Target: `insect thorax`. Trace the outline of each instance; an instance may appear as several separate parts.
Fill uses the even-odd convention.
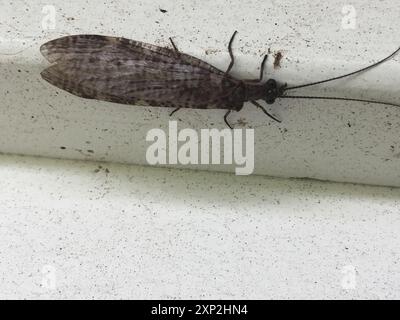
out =
[[[256,100],[265,99],[266,93],[268,88],[267,83],[246,82],[245,80],[244,85],[244,101]]]

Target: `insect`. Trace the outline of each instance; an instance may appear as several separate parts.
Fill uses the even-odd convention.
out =
[[[209,109],[225,109],[224,121],[230,127],[227,116],[233,111],[240,111],[245,102],[250,102],[275,121],[282,122],[266,110],[257,100],[263,100],[268,104],[273,104],[278,98],[305,99],[318,99],[341,100],[375,103],[400,107],[391,103],[369,100],[336,97],[296,96],[288,95],[287,91],[320,84],[350,76],[370,69],[392,58],[400,49],[383,59],[362,69],[340,76],[320,81],[289,87],[286,83],[280,84],[274,79],[263,80],[265,65],[268,58],[268,54],[263,57],[258,80],[243,80],[233,77],[230,72],[234,64],[234,56],[232,50],[232,43],[238,31],[234,31],[228,45],[230,64],[225,72],[197,58],[179,51],[171,38],[172,49],[123,38],[95,35],[75,35],[59,38],[43,44],[40,49],[44,57],[52,64],[41,73],[42,78],[55,86],[80,97],[132,105],[145,105],[175,108],[170,115],[182,108]]]

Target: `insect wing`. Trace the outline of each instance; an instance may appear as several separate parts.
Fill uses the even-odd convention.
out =
[[[56,63],[42,72],[42,77],[49,82],[58,87],[81,97],[130,104],[146,104],[158,106],[163,106],[197,108],[223,108],[227,98],[237,85],[238,81],[216,68],[203,61],[192,56],[149,44],[127,39],[90,35],[79,35],[60,38],[46,43],[41,47],[41,51],[47,59]]]

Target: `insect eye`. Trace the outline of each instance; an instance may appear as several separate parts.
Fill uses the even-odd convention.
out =
[[[275,80],[271,79],[270,78],[267,82],[268,86],[271,87],[276,88],[277,85]]]

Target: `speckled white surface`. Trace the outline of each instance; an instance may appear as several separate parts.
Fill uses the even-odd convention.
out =
[[[0,156],[0,298],[139,298],[226,298],[230,299],[303,298],[400,298],[400,274],[399,270],[400,248],[400,189],[298,180],[275,179],[259,176],[236,177],[230,174],[73,161],[11,156]]]
[[[0,298],[278,298],[400,298],[400,189],[269,178],[261,176],[239,177],[229,174],[0,155]],[[9,1],[0,5],[0,152],[55,157],[145,164],[146,136],[148,129],[167,126],[170,111],[158,108],[134,107],[84,100],[55,89],[40,79],[39,73],[47,64],[39,54],[39,46],[45,41],[67,34],[94,33],[126,37],[166,46],[171,35],[180,49],[223,68],[229,63],[226,44],[234,29],[239,31],[234,47],[237,58],[233,73],[242,78],[257,77],[260,60],[269,48],[283,51],[282,68],[272,71],[271,60],[266,74],[279,80],[296,83],[329,77],[358,68],[385,56],[399,46],[398,39],[400,8],[398,1],[352,1],[357,19],[355,30],[342,28],[343,1],[247,1],[244,7],[242,1],[68,1],[54,0],[33,2]],[[278,126],[249,105],[230,119],[256,129],[256,173],[289,177],[302,177],[400,186],[400,109],[375,105],[323,102],[281,101],[270,107],[284,122]],[[398,58],[362,76],[331,84],[323,93],[399,101],[400,63]],[[184,110],[175,115],[180,127],[206,128],[223,127],[222,111]],[[49,6],[53,5],[56,13],[55,29],[43,30],[42,23]],[[227,167],[209,166],[209,170],[231,170]]]
[[[41,80],[39,73],[47,64],[39,52],[39,46],[46,41],[66,34],[91,33],[121,36],[166,46],[171,35],[181,50],[195,55],[224,69],[230,61],[226,49],[228,39],[235,29],[240,31],[233,47],[237,58],[233,74],[242,78],[256,77],[262,56],[270,49],[274,52],[281,49],[284,54],[280,69],[273,71],[270,60],[267,75],[294,84],[325,78],[347,72],[368,64],[387,55],[399,46],[398,37],[400,6],[398,1],[352,1],[356,16],[355,30],[343,28],[343,1],[272,1],[250,0],[243,6],[242,1],[110,1],[71,1],[54,0],[29,2],[10,1],[1,3],[0,18],[0,152],[68,158],[102,160],[128,163],[145,164],[146,134],[150,128],[167,128],[170,111],[159,108],[133,107],[81,99],[56,89]],[[357,103],[309,101],[279,101],[270,108],[283,120],[282,124],[273,123],[259,111],[249,105],[230,118],[232,122],[255,128],[255,173],[288,177],[309,177],[329,180],[400,186],[400,110],[395,108]],[[400,63],[398,58],[358,77],[333,83],[325,88],[316,88],[311,93],[344,94],[353,97],[378,98],[392,102],[399,102]],[[172,119],[180,119],[179,127],[205,128],[224,127],[222,110],[182,110]],[[45,5],[53,5],[56,14],[54,29],[43,30],[42,23],[50,10]],[[229,170],[233,168],[220,166],[200,167],[200,169]]]

